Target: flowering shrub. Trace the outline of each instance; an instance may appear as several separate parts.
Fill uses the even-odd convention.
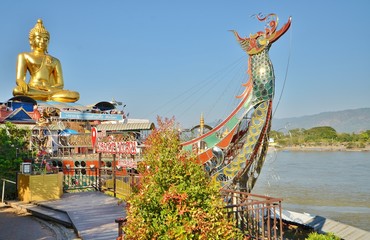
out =
[[[137,193],[133,194],[128,202],[128,211],[127,223],[124,229],[126,239],[243,239],[241,233],[227,216],[224,203],[220,196],[218,183],[208,178],[202,168],[197,162],[196,157],[182,150],[180,145],[179,134],[176,129],[174,119],[158,120],[158,127],[154,130],[145,143],[147,147],[144,154],[145,161],[139,167],[139,171],[142,175],[142,180]]]

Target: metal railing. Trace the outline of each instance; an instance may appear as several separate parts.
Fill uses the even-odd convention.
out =
[[[75,167],[74,168],[68,167],[70,168],[63,168],[62,170],[64,174],[64,191],[70,191],[77,190],[88,189],[88,188],[105,192],[107,191],[112,192],[113,195],[121,198],[128,197],[132,193],[133,189],[139,182],[139,176],[135,174],[125,173],[119,170],[112,168],[105,167],[101,168]]]
[[[1,202],[4,203],[5,189],[6,182],[13,184],[17,185],[16,184],[16,182],[9,180],[5,179],[1,179],[3,183],[2,188],[2,195]]]
[[[222,190],[221,193],[224,199],[227,204],[226,208],[228,211],[229,217],[233,217],[236,221],[237,227],[246,235],[254,239],[283,239],[283,225],[281,217],[282,211],[281,203],[282,199],[241,192],[229,190]]]
[[[64,178],[64,185],[63,187],[64,191],[71,191],[75,190],[88,189],[88,188],[97,190],[98,188],[99,181],[98,176],[98,170],[95,168],[63,168]]]
[[[120,196],[128,197],[133,193],[133,189],[139,184],[140,178],[138,175],[134,174],[128,174],[130,175],[121,176],[117,176],[116,179],[116,190],[117,194],[122,195]]]
[[[109,168],[101,168],[99,172],[99,190],[103,191],[107,191],[112,192],[113,196],[118,197],[124,199],[130,196],[133,191],[133,188],[138,185],[140,180],[137,174],[123,172],[120,170]]]

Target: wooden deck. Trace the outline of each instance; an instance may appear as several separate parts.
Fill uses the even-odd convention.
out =
[[[84,240],[94,239],[99,240],[116,239],[118,235],[118,226],[115,219],[127,216],[123,205],[118,205],[119,200],[109,196],[100,192],[84,192],[80,193],[65,193],[60,200],[49,201],[27,204],[20,202],[15,202],[11,204],[25,209],[34,215],[41,218],[54,221],[69,227],[73,227],[78,236]],[[299,213],[283,210],[281,216],[283,220],[311,227],[316,231],[320,233],[326,233],[331,232],[345,240],[366,240],[370,239],[370,232],[366,231],[319,216]]]
[[[26,209],[35,216],[49,220],[55,221],[68,227],[73,227],[80,238],[84,240],[91,240],[89,239],[99,240],[116,239],[118,236],[118,225],[114,220],[118,218],[125,217],[126,215],[123,205],[118,204],[119,200],[109,196],[100,192],[82,192],[80,193],[65,193],[60,200],[48,201],[31,204],[25,204],[18,202],[12,204],[17,204],[18,206]]]
[[[370,240],[370,232],[354,227],[329,219],[319,216],[308,214],[304,214],[290,211],[286,210],[283,210],[282,215],[282,219],[289,222],[293,222],[298,224],[307,226],[313,228],[316,232],[323,233],[328,233],[330,232],[343,239],[348,240]]]

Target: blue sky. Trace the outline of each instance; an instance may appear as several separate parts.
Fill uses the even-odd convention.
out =
[[[145,118],[155,121],[156,116],[169,117],[174,116],[182,126],[187,127],[198,124],[200,113],[204,114],[207,123],[225,117],[237,103],[235,96],[242,92],[241,84],[246,81],[247,57],[229,30],[237,30],[243,37],[263,29],[265,25],[251,16],[258,13],[275,13],[279,16],[280,26],[292,15],[292,28],[271,47],[270,55],[276,70],[275,118],[296,117],[330,111],[370,107],[370,66],[369,21],[370,0],[349,1],[345,0],[312,0],[308,1],[288,0],[192,0],[182,1],[168,0],[104,1],[84,0],[46,1],[6,0],[1,2],[0,19],[0,101],[6,101],[12,97],[12,90],[15,85],[15,70],[17,53],[29,51],[28,33],[40,17],[51,35],[49,53],[60,60],[62,64],[66,89],[78,91],[82,98],[77,102],[86,105],[102,101],[109,101],[113,98],[126,104],[125,110],[131,118]]]

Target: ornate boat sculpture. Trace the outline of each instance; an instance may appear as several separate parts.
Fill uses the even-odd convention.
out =
[[[270,14],[264,17],[258,14],[257,19],[268,23],[268,27],[264,30],[244,38],[239,36],[237,32],[233,31],[234,35],[244,51],[248,54],[248,70],[249,80],[244,84],[245,88],[244,92],[238,96],[241,100],[237,107],[233,110],[229,116],[213,129],[198,137],[182,144],[183,148],[187,150],[196,152],[207,173],[221,183],[223,189],[237,189],[243,191],[250,192],[254,185],[262,168],[267,153],[272,114],[272,105],[274,94],[274,87],[275,77],[272,63],[269,57],[269,50],[272,44],[282,36],[289,28],[291,24],[291,18],[285,23],[281,29],[277,30],[278,22],[278,17],[274,14]]]

